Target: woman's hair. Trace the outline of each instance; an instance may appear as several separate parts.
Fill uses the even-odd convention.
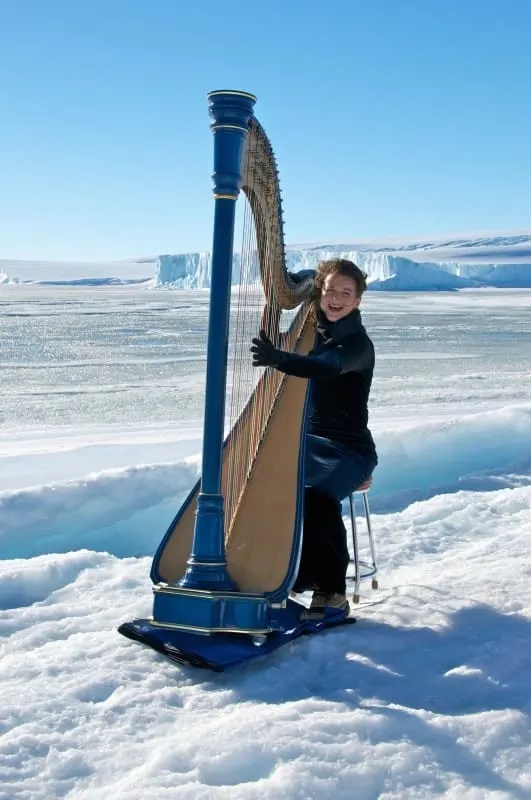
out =
[[[313,302],[315,311],[318,310],[323,287],[327,277],[334,274],[342,275],[350,278],[356,283],[356,296],[360,298],[367,287],[366,281],[367,275],[356,265],[352,261],[340,258],[322,261],[317,266],[316,275],[314,281],[314,287],[311,298]]]

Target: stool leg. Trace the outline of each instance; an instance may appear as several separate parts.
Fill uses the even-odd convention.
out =
[[[354,562],[355,573],[354,582],[354,586],[353,603],[359,603],[360,596],[359,592],[360,582],[360,569],[358,544],[354,495],[350,493],[349,498],[351,521]]]
[[[372,589],[378,589],[378,580],[376,576],[378,571],[376,561],[376,555],[374,539],[372,529],[369,504],[367,494],[365,491],[363,497],[364,510],[366,519],[368,534],[372,563],[372,567],[375,571],[375,575],[372,580]]]

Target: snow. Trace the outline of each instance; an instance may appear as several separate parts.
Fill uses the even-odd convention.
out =
[[[146,283],[152,280],[154,260],[150,258],[142,259],[141,258],[122,261],[96,262],[92,263],[79,261],[62,262],[52,261],[31,261],[0,259],[0,284],[13,283],[51,285],[72,285],[77,286],[112,285]]]
[[[160,793],[179,800],[269,800],[478,799],[531,797],[531,743],[529,675],[531,667],[531,405],[529,401],[529,317],[531,293],[493,290],[399,296],[378,292],[364,300],[364,320],[375,339],[378,361],[371,423],[381,457],[370,497],[380,570],[378,592],[363,584],[357,625],[299,641],[261,661],[222,675],[180,668],[116,634],[119,622],[151,614],[152,598],[148,574],[154,549],[199,471],[202,379],[187,359],[201,347],[206,307],[200,293],[189,292],[175,316],[170,305],[140,287],[77,288],[11,287],[0,308],[0,322],[9,340],[23,323],[27,347],[5,347],[2,358],[7,393],[0,422],[0,704],[0,800],[101,800],[140,800]],[[183,416],[172,388],[158,386],[160,347],[182,385],[189,416]],[[70,375],[68,400],[76,414],[59,414],[45,383],[51,370],[59,383]],[[35,346],[43,336],[53,348],[44,353]],[[70,348],[83,350],[79,372]],[[175,350],[163,343],[174,328]]]
[[[320,260],[338,257],[353,260],[369,273],[369,289],[391,291],[435,291],[478,287],[531,288],[531,231],[478,235],[473,234],[424,240],[386,240],[365,242],[327,243],[288,246],[286,256],[288,269],[295,272],[315,267]],[[146,288],[159,287],[186,289],[208,289],[210,285],[210,254],[206,252],[169,254],[96,264],[0,260],[0,285],[12,283],[50,285],[97,286],[143,284]],[[238,285],[240,278],[240,253],[234,252],[232,283]]]

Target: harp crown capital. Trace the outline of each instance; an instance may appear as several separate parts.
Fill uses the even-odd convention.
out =
[[[220,199],[236,199],[240,190],[242,181],[241,171],[243,148],[256,98],[251,93],[229,90],[221,90],[208,93],[209,110],[212,121],[211,128],[214,135],[214,172],[212,177],[214,185],[214,196]]]

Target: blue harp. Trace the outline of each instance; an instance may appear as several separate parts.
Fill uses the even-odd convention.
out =
[[[296,577],[301,549],[303,512],[303,458],[308,382],[270,369],[253,369],[250,348],[251,340],[262,327],[281,348],[307,354],[314,342],[314,327],[310,318],[311,278],[298,283],[290,278],[286,268],[281,202],[277,168],[271,144],[253,112],[256,97],[239,91],[214,91],[208,95],[214,142],[214,221],[207,360],[202,475],[170,526],[155,555],[151,575],[154,585],[153,625],[201,634],[230,633],[266,634],[282,628],[282,610]],[[236,202],[244,203],[242,246],[235,259],[233,248],[237,218]],[[233,261],[239,275],[232,277]]]

